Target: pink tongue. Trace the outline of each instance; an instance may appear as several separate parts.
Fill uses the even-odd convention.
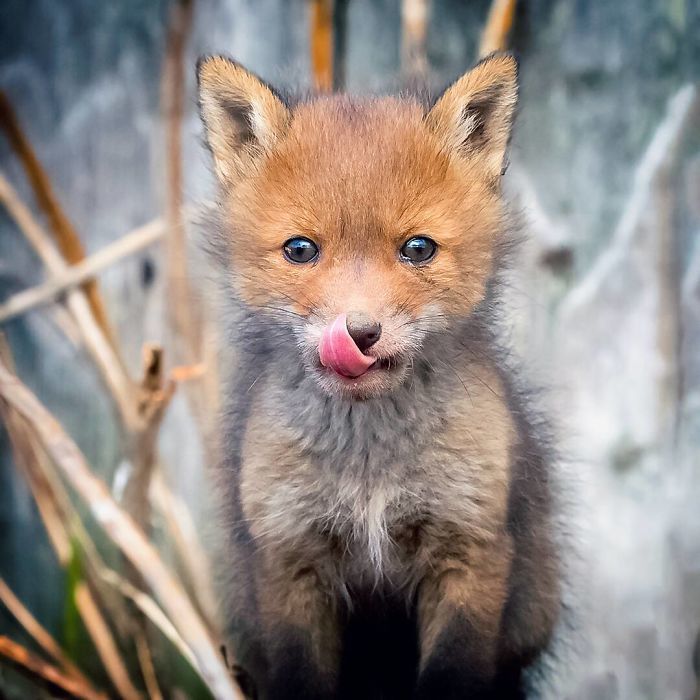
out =
[[[363,354],[357,346],[347,330],[346,315],[342,314],[324,329],[319,345],[320,360],[323,366],[327,367],[344,376],[354,378],[363,374],[375,363],[375,358]]]

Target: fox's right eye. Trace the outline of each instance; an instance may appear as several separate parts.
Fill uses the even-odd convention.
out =
[[[285,257],[291,262],[299,264],[311,262],[316,259],[319,253],[318,246],[308,238],[300,237],[288,239],[284,244],[283,249]]]

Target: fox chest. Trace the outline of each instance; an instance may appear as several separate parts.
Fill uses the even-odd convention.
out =
[[[244,508],[252,535],[264,547],[277,547],[298,552],[301,559],[329,555],[335,564],[353,577],[363,578],[370,574],[373,578],[405,567],[415,551],[420,524],[426,518],[426,506],[421,485],[393,475],[356,475],[349,471],[324,474],[297,474],[269,485],[264,495],[244,498]]]
[[[448,421],[441,429],[418,441],[410,430],[400,431],[374,423],[368,433],[347,430],[340,435],[315,435],[311,442],[303,431],[292,431],[263,419],[265,412],[254,412],[244,441],[240,479],[240,504],[250,532],[262,550],[269,549],[293,553],[300,561],[330,555],[332,563],[349,569],[391,575],[392,571],[404,571],[430,549],[430,538],[485,536],[484,528],[497,529],[504,523],[507,504],[510,440],[509,423],[490,411],[487,431],[477,435],[473,425],[470,430],[463,429],[471,415]]]
[[[475,529],[486,519],[483,509],[483,494],[469,475],[469,467],[458,459],[438,454],[417,454],[412,462],[357,465],[353,463],[322,464],[291,458],[288,452],[273,461],[250,460],[243,468],[242,505],[251,533],[261,550],[283,551],[297,558],[301,566],[322,560],[332,568],[340,579],[361,584],[381,580],[399,587],[410,586],[417,580],[440,533],[459,531],[467,534],[472,523]]]

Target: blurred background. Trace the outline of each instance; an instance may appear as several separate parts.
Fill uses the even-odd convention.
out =
[[[528,232],[508,289],[507,334],[539,384],[546,386],[573,492],[570,602],[578,609],[546,698],[700,699],[700,307],[700,0],[150,0],[2,0],[0,18],[0,358],[0,698],[53,697],[241,697],[227,670],[207,555],[217,534],[208,512],[207,469],[215,457],[210,436],[222,366],[213,284],[193,242],[198,230],[196,207],[215,193],[196,107],[194,63],[200,54],[225,52],[281,88],[386,92],[422,80],[436,93],[492,48],[513,48],[521,58],[521,106],[505,184]]]

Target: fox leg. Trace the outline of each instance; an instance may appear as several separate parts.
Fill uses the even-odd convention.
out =
[[[495,690],[499,653],[499,631],[503,609],[506,601],[511,554],[509,538],[504,537],[487,544],[470,544],[456,555],[452,550],[449,558],[433,559],[431,570],[421,583],[418,595],[418,615],[421,657],[415,700],[426,700],[430,698],[479,700],[508,698]]]
[[[258,585],[258,598],[268,663],[267,677],[261,683],[261,700],[326,700],[335,696],[340,648],[337,615],[329,589],[324,585],[314,568],[301,565],[298,561],[288,567],[279,561],[271,561]]]

